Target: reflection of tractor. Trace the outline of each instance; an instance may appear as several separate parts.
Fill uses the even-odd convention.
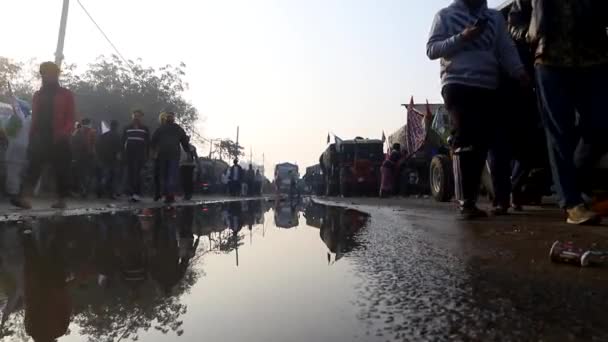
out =
[[[376,194],[379,192],[380,176],[380,167],[384,158],[383,142],[380,140],[357,138],[353,140],[337,140],[336,143],[330,145],[320,158],[320,165],[324,178],[325,188],[325,194],[329,196],[341,195],[346,197],[355,194]]]
[[[279,228],[290,229],[298,226],[300,216],[298,207],[300,203],[288,201],[277,201],[274,210],[274,215],[275,225]]]
[[[361,212],[351,209],[347,209],[332,207],[327,207],[325,218],[322,222],[320,233],[321,238],[328,248],[328,258],[334,257],[334,262],[338,261],[346,254],[355,249],[358,245],[356,240],[356,236],[367,224],[369,220],[369,216]]]

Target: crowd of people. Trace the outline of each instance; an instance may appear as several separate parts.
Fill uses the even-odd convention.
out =
[[[86,117],[76,122],[74,94],[59,85],[60,68],[52,62],[45,62],[39,67],[43,85],[33,96],[31,119],[25,120],[21,127],[21,134],[27,134],[23,144],[14,144],[21,147],[20,153],[12,153],[7,164],[7,191],[11,197],[11,204],[26,209],[32,208],[31,198],[39,184],[44,170],[49,167],[54,178],[57,200],[51,207],[59,209],[65,208],[67,197],[79,196],[85,198],[93,191],[100,198],[117,199],[118,195],[126,194],[131,202],[139,202],[142,197],[142,173],[149,160],[153,160],[154,186],[154,199],[158,202],[163,196],[166,203],[174,203],[180,182],[184,200],[190,200],[194,190],[193,178],[198,159],[196,151],[185,131],[176,121],[176,114],[170,111],[162,112],[159,117],[159,126],[152,134],[143,122],[144,113],[140,110],[133,111],[131,123],[120,132],[119,122],[112,120],[107,131],[100,135],[92,126],[92,121]],[[127,186],[122,186],[125,177]]]
[[[238,159],[234,159],[233,165],[228,168],[222,176],[222,183],[227,186],[227,191],[229,195],[234,197],[243,196],[248,196],[261,195],[263,191],[263,187],[265,179],[259,169],[254,171],[252,164],[249,164],[248,169],[244,170],[240,165]]]
[[[603,99],[608,93],[608,15],[608,2],[601,0],[517,0],[512,4],[507,21],[499,11],[488,8],[486,0],[454,0],[452,4],[438,12],[433,23],[427,46],[428,58],[441,60],[442,94],[452,122],[453,152],[456,197],[460,205],[460,214],[463,219],[473,219],[488,216],[476,206],[482,171],[489,153],[496,198],[493,212],[498,215],[507,213],[511,194],[509,146],[503,136],[518,135],[521,131],[504,132],[509,126],[519,130],[517,111],[526,112],[524,101],[536,103],[546,138],[546,148],[555,190],[567,215],[567,222],[571,224],[585,224],[598,223],[601,218],[589,208],[585,200],[590,193],[591,171],[600,157],[608,151],[608,142],[602,135],[608,131],[608,117]],[[501,91],[510,78],[520,84],[519,98],[504,97]],[[509,106],[510,102],[522,104],[520,108]],[[500,102],[511,112],[501,111]]]

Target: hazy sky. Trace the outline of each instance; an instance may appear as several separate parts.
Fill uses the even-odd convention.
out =
[[[144,64],[155,66],[185,62],[190,89],[187,95],[207,120],[199,125],[204,136],[211,138],[235,137],[237,124],[241,126],[241,144],[253,148],[255,159],[261,161],[262,152],[266,154],[267,175],[275,163],[283,161],[297,162],[302,167],[314,164],[325,147],[328,130],[343,138],[358,136],[380,138],[383,130],[390,134],[405,122],[405,111],[399,106],[414,95],[417,102],[440,101],[439,71],[436,63],[428,61],[425,54],[426,39],[435,12],[452,1],[446,0],[145,0],[81,0],[127,59],[142,58]],[[3,3],[3,44],[0,54],[17,60],[54,59],[62,0],[20,0]],[[76,0],[71,0],[68,28],[64,55],[68,63],[88,64],[101,54],[112,54],[112,50],[80,8]],[[502,0],[489,0],[492,7]]]

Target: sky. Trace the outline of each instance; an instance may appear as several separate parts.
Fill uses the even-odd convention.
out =
[[[184,62],[190,87],[185,95],[197,108],[204,119],[197,125],[201,134],[210,139],[236,137],[236,127],[240,125],[240,141],[259,164],[264,154],[267,177],[277,162],[295,162],[302,168],[315,164],[326,145],[327,134],[331,132],[344,139],[356,137],[381,138],[383,130],[388,135],[404,124],[406,113],[400,104],[409,102],[410,95],[418,102],[441,102],[438,63],[429,61],[425,53],[426,40],[434,14],[452,0],[171,0],[80,0],[125,57],[129,59],[141,58],[146,65],[155,66]],[[12,27],[15,34],[4,34],[0,55],[20,61],[54,59],[62,0],[11,0],[3,4],[3,28]],[[85,65],[100,55],[114,52],[84,13],[76,0],[71,0],[64,54],[67,62]],[[489,6],[497,6],[502,0],[489,0]]]

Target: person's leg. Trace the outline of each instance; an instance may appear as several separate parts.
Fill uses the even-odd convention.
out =
[[[58,202],[52,206],[60,209],[65,207],[65,199],[69,196],[70,172],[69,162],[71,159],[71,154],[69,142],[67,140],[54,143],[52,150],[52,159],[51,161],[56,181]]]
[[[127,194],[131,196],[135,195],[136,181],[136,163],[134,158],[133,155],[127,155],[126,159],[127,177],[127,187],[128,189]]]
[[[177,185],[179,174],[179,161],[180,160],[177,159],[173,160],[169,160],[168,163],[168,189],[169,195],[171,200],[174,200],[175,194],[177,189]]]
[[[167,197],[168,195],[168,173],[169,175],[168,162],[165,160],[159,160],[159,172],[161,183],[161,192],[163,196]]]
[[[137,196],[142,196],[142,173],[145,166],[145,161],[143,156],[140,156],[137,160],[135,173],[136,179],[135,188],[135,192]]]
[[[31,197],[33,196],[34,190],[41,176],[43,168],[47,164],[48,154],[46,150],[46,144],[32,141],[29,149],[28,158],[28,163],[26,167],[25,175],[23,184],[19,198],[16,198],[10,201],[15,206],[27,209],[31,208]]]
[[[161,165],[159,159],[157,158],[158,159],[154,159],[154,168],[153,172],[154,184],[154,189],[155,193],[154,198],[155,201],[159,200],[162,196],[161,179]]]
[[[497,118],[498,124],[494,123],[493,137],[489,154],[488,159],[494,191],[494,199],[493,204],[496,214],[502,214],[506,212],[510,206],[511,186],[511,151],[508,143],[506,130],[503,129],[504,125]],[[499,112],[501,116],[505,114]]]
[[[492,115],[486,111],[489,107],[482,109],[481,98],[487,95],[475,88],[456,85],[449,85],[443,88],[443,94],[447,109],[451,117],[453,144],[453,157],[456,197],[462,209],[477,213],[476,204],[480,183],[481,176],[487,155],[487,145],[484,138],[485,134],[483,124],[487,115]]]
[[[593,191],[593,181],[594,169],[602,156],[608,152],[608,141],[605,136],[608,131],[608,113],[606,112],[605,97],[608,96],[608,83],[605,82],[608,77],[608,65],[595,67],[583,68],[577,71],[575,88],[576,92],[575,103],[576,109],[580,116],[579,126],[581,135],[581,141],[575,153],[575,162],[578,172],[578,177],[580,189],[586,194],[591,196]]]
[[[528,177],[530,170],[523,158],[519,158],[519,160],[515,160],[513,164],[511,176],[512,198],[512,204],[513,208],[517,211],[522,209],[524,199],[523,198],[523,187]]]
[[[573,159],[576,143],[577,145],[576,116],[574,102],[574,92],[570,70],[566,68],[559,68],[544,66],[536,66],[537,89],[546,136],[550,163],[554,182],[560,201],[561,206],[565,208],[572,208],[582,204],[581,193],[576,184],[576,171]]]

